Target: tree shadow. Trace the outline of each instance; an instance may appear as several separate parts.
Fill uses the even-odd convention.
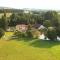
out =
[[[29,42],[36,39],[31,38],[20,38],[18,39],[17,40],[17,41],[21,41],[21,40],[25,42]]]
[[[11,38],[8,40],[14,40],[21,41],[28,42],[34,40],[33,38],[21,37],[23,38]]]
[[[37,40],[35,41],[30,43],[30,46],[42,48],[49,48],[56,45],[60,45],[60,42],[59,41],[55,41],[45,40]]]

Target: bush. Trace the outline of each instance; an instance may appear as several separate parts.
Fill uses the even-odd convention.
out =
[[[42,28],[38,30],[41,31],[39,32],[46,34],[47,32],[47,28],[42,29],[44,28]]]
[[[13,34],[17,37],[20,38],[26,37],[26,33],[24,32],[17,31]]]
[[[57,40],[57,33],[55,28],[53,27],[49,27],[47,33],[47,37],[51,40]]]
[[[36,29],[35,28],[32,32],[33,38],[38,38],[40,34],[40,33],[41,32]]]
[[[56,28],[57,30],[57,36],[59,36],[60,38],[60,26]]]
[[[48,27],[53,26],[50,20],[45,20],[43,23],[44,26],[48,28]]]
[[[21,34],[19,31],[15,31],[14,35],[19,38]]]
[[[38,38],[40,34],[40,33],[41,32],[36,29],[29,29],[25,32],[21,32],[17,31],[13,34],[17,37],[20,38],[30,38],[28,39],[33,38]]]
[[[26,35],[27,33],[27,38],[32,38],[33,37],[32,32],[31,30],[27,30]]]
[[[27,31],[26,35],[27,33],[27,38],[33,38],[34,39],[39,37],[40,33],[41,32],[37,29],[33,28],[31,30],[27,30]]]
[[[0,38],[5,34],[4,30],[1,28],[0,29]]]

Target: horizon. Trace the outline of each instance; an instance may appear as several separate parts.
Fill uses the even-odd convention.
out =
[[[24,8],[31,9],[36,9],[49,10],[60,10],[59,5],[60,7],[60,1],[54,0],[41,0],[43,1],[39,0],[1,0],[0,3],[0,7],[8,7],[9,9],[9,7],[17,9],[26,9]]]

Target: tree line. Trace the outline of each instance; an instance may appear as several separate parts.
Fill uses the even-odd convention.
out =
[[[55,11],[48,11],[44,13],[39,14],[35,14],[25,13],[12,13],[12,15],[8,18],[7,19],[6,12],[7,11],[4,11],[4,15],[0,18],[0,28],[6,29],[8,25],[9,26],[16,26],[18,24],[41,24],[45,26],[45,27],[54,26],[55,27],[59,27],[60,25],[60,19],[59,14]]]

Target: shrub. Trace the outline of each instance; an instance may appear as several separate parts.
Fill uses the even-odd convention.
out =
[[[48,27],[53,26],[50,20],[45,20],[43,23],[44,26],[48,28]]]
[[[19,31],[15,31],[14,35],[17,37],[20,37],[21,33]]]
[[[53,27],[49,27],[47,33],[47,37],[51,40],[56,40],[57,38],[57,33],[55,28]]]
[[[40,33],[41,32],[36,29],[35,28],[32,32],[33,38],[38,38],[40,34]]]
[[[59,36],[60,38],[60,26],[56,28],[57,30],[57,36]]]
[[[20,38],[26,37],[26,32],[24,32],[17,31],[13,34],[17,37]]]
[[[0,29],[0,38],[5,34],[4,30],[1,28]]]
[[[47,28],[42,29],[44,28],[42,28],[38,30],[41,31],[39,32],[46,34],[47,32]]]
[[[33,37],[32,32],[32,30],[27,30],[26,35],[27,33],[27,38],[32,38]]]

